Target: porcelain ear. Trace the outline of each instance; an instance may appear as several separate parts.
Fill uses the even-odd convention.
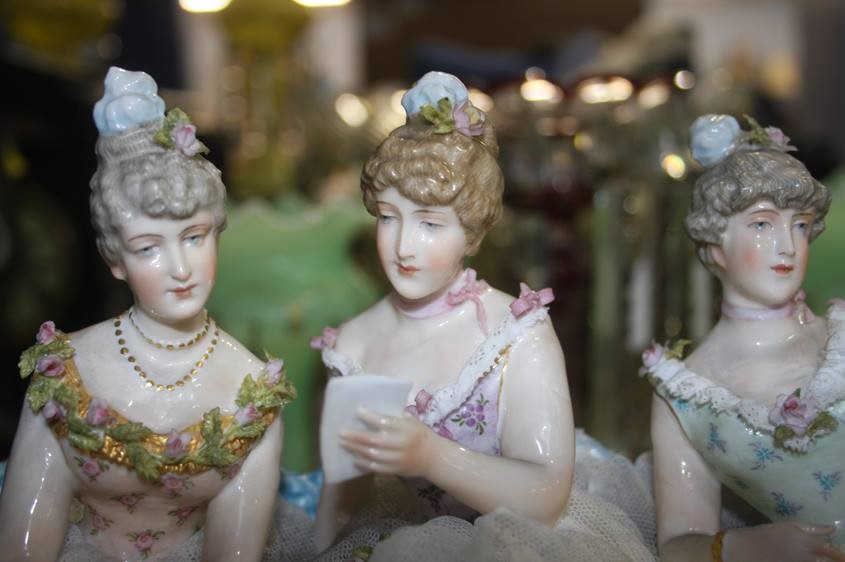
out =
[[[110,271],[114,278],[121,281],[125,281],[127,277],[127,273],[122,261],[119,260],[115,262],[112,262],[100,253],[109,268]]]
[[[723,270],[726,270],[727,266],[727,260],[724,251],[720,245],[710,244],[707,248],[710,258],[711,262],[716,265]]]

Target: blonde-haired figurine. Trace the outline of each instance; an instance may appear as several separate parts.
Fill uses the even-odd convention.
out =
[[[473,106],[462,82],[447,73],[429,72],[402,97],[408,122],[392,131],[364,166],[361,182],[364,204],[376,220],[378,255],[393,291],[370,309],[312,341],[332,374],[345,378],[377,373],[409,382],[405,413],[396,417],[365,408],[357,414],[365,429],[341,429],[338,440],[365,475],[324,486],[317,515],[317,547],[327,550],[319,560],[342,560],[373,549],[371,560],[434,560],[499,559],[529,559],[529,551],[545,560],[652,560],[632,522],[620,511],[601,517],[610,512],[572,485],[575,463],[575,435],[563,353],[545,307],[554,300],[550,288],[536,291],[523,284],[518,299],[487,285],[464,265],[502,214],[503,175],[497,162],[498,148],[493,125],[484,112]],[[593,533],[586,520],[567,516],[568,511],[591,515],[607,524]],[[399,476],[404,485],[389,491],[395,482],[389,475]],[[426,521],[421,527],[406,526]]]
[[[801,286],[807,266],[810,242],[824,230],[824,218],[832,199],[826,187],[813,178],[802,163],[787,153],[794,149],[779,128],[763,128],[750,118],[751,130],[742,130],[733,116],[704,115],[693,124],[691,132],[692,155],[708,169],[696,183],[685,225],[702,262],[719,278],[722,288],[721,319],[699,346],[684,362],[680,350],[654,345],[643,354],[646,372],[656,389],[652,412],[655,494],[661,561],[709,560],[731,562],[748,560],[811,561],[845,561],[845,324],[845,307],[835,302],[825,317],[816,317],[805,304]],[[724,485],[760,513],[759,524],[727,529],[720,525],[721,491]]]
[[[50,321],[41,326],[34,345],[20,358],[20,375],[31,379],[8,467],[0,505],[0,560],[259,560],[264,550],[276,503],[282,442],[280,408],[294,397],[280,359],[260,361],[218,326],[203,308],[215,282],[219,234],[225,225],[225,189],[218,170],[201,156],[207,149],[197,138],[189,117],[176,108],[166,114],[152,77],[112,67],[106,76],[104,97],[95,105],[94,115],[100,134],[97,146],[98,166],[91,182],[91,209],[98,247],[114,277],[126,282],[134,297],[134,305],[116,317],[73,333],[63,333]]]

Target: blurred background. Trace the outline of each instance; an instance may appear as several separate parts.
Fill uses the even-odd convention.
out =
[[[218,283],[208,308],[221,325],[255,352],[282,356],[301,396],[286,412],[285,466],[301,472],[317,466],[316,433],[325,374],[307,339],[374,303],[388,289],[374,253],[374,221],[361,206],[358,183],[362,163],[380,140],[404,119],[399,101],[404,89],[428,70],[453,72],[471,87],[473,103],[489,112],[498,129],[508,212],[471,264],[494,286],[515,293],[521,279],[533,287],[552,286],[558,298],[550,310],[565,352],[577,423],[605,443],[632,456],[648,448],[649,385],[637,376],[641,351],[653,339],[701,339],[716,319],[719,288],[696,261],[681,224],[697,169],[686,148],[689,123],[700,113],[753,114],[762,124],[783,127],[812,173],[835,191],[827,233],[814,243],[806,290],[817,313],[830,297],[844,294],[845,264],[836,242],[845,238],[842,164],[845,154],[845,4],[838,0],[520,0],[25,0],[0,1],[0,351],[6,373],[0,398],[0,457],[7,457],[26,387],[14,367],[43,320],[52,319],[64,331],[76,330],[123,311],[130,303],[128,290],[112,279],[97,254],[88,212],[88,182],[95,168],[93,108],[109,65],[149,72],[157,81],[168,107],[180,106],[192,116],[229,190],[229,227],[222,237]]]

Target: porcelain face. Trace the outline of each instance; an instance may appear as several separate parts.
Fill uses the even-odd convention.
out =
[[[165,323],[172,323],[188,320],[201,313],[214,285],[217,263],[217,236],[215,231],[213,215],[207,211],[199,211],[190,218],[177,220],[166,218],[155,218],[139,215],[123,225],[120,230],[121,246],[119,262],[109,267],[116,278],[126,281],[135,298],[135,303],[149,316]]]
[[[778,209],[771,201],[763,200],[729,218],[721,247],[712,247],[714,261],[723,268],[722,277],[724,298],[732,305],[756,308],[777,307],[782,306],[792,300],[801,287],[806,270],[809,253],[809,237],[814,218],[813,211],[793,209]]]
[[[400,297],[412,301],[417,301],[435,297],[451,285],[463,269],[463,261],[467,251],[467,239],[460,221],[452,208],[447,206],[429,206],[421,205],[403,196],[394,188],[388,188],[379,194],[377,202],[379,213],[377,231],[378,252],[382,266],[391,284]]]

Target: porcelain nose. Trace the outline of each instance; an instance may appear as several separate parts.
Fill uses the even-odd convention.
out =
[[[784,255],[791,256],[795,254],[795,246],[793,236],[793,228],[786,228],[781,233],[777,240],[778,248],[778,255]]]
[[[191,274],[191,268],[188,260],[181,249],[176,249],[170,252],[169,267],[171,277],[177,280],[182,281],[187,280]]]
[[[403,225],[399,230],[399,234],[397,242],[397,256],[401,259],[406,259],[414,256],[414,252],[413,233],[411,228],[408,228]]]

